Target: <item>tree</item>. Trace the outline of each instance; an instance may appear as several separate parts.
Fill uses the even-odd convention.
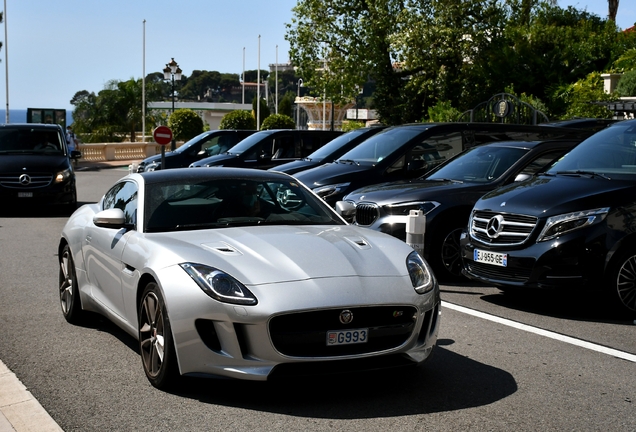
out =
[[[279,105],[278,110],[279,114],[283,114],[292,117],[292,96],[288,93],[281,99]]]
[[[172,113],[168,119],[168,126],[172,130],[174,139],[181,141],[187,141],[203,132],[204,128],[203,121],[199,115],[194,111],[190,109],[177,109]]]
[[[282,114],[274,114],[269,116],[263,121],[260,130],[280,129],[295,129],[296,125],[294,120],[289,116]]]
[[[231,129],[252,130],[256,130],[256,121],[253,115],[249,111],[241,110],[236,110],[230,112],[223,117],[219,125],[219,129]]]
[[[632,70],[623,74],[618,83],[616,88],[616,92],[619,96],[624,97],[636,96],[636,70]]]

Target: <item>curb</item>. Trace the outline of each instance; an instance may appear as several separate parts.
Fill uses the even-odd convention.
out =
[[[4,363],[0,360],[0,432],[63,432],[59,425],[55,422],[41,405],[20,381],[14,373],[8,369]]]

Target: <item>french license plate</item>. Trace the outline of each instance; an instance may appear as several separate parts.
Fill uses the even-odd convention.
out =
[[[507,266],[507,254],[486,251],[475,249],[474,252],[474,261],[477,262],[494,265],[505,267]]]
[[[368,341],[368,331],[368,328],[358,329],[335,331],[327,331],[327,346],[346,345],[350,344],[365,343]]]
[[[18,197],[21,198],[31,198],[33,195],[33,193],[31,192],[18,192]]]

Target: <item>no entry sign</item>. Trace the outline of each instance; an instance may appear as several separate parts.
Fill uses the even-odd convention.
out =
[[[153,130],[153,137],[156,143],[164,146],[172,142],[173,135],[171,129],[166,126],[159,126]]]

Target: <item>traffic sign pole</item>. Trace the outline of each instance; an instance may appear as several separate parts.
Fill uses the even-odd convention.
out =
[[[153,133],[153,137],[156,143],[162,145],[161,152],[161,170],[165,169],[165,148],[167,144],[171,143],[175,143],[171,129],[166,126],[159,126],[154,129]]]

